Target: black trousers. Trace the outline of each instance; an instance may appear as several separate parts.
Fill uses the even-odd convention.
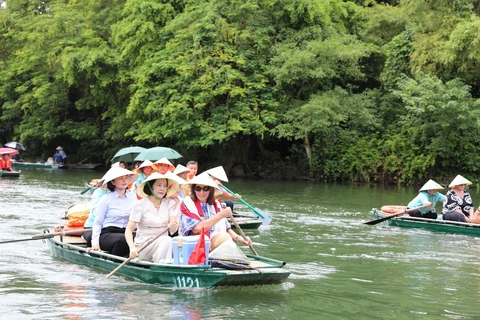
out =
[[[84,231],[83,236],[83,237],[86,241],[87,247],[91,247],[92,232],[91,228],[88,228],[90,230]],[[86,229],[87,229],[87,228],[83,228]]]
[[[408,213],[408,214],[413,217],[427,218],[430,219],[437,219],[437,214],[433,212],[430,211],[424,214],[422,214],[419,210],[415,210]]]
[[[125,228],[111,227],[102,228],[99,240],[100,248],[111,253],[115,255],[122,256],[129,256],[129,248],[125,238]]]

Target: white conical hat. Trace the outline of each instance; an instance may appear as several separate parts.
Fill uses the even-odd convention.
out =
[[[173,173],[176,175],[186,172],[190,171],[189,170],[188,168],[180,164],[178,164]]]
[[[473,183],[462,176],[461,175],[457,175],[451,183],[450,182],[449,188],[459,185],[466,184],[466,185],[470,185]]]
[[[150,160],[146,160],[144,161],[143,161],[141,165],[137,168],[139,169],[143,169],[142,168],[150,166],[150,168],[153,164]]]
[[[206,170],[206,172],[215,178],[219,179],[219,180],[227,182],[229,181],[225,171],[223,167],[221,166],[217,166],[219,167],[215,167],[208,170]]]
[[[113,180],[122,176],[128,175],[130,176],[129,180],[129,184],[133,182],[137,179],[139,175],[129,170],[119,167],[111,167],[103,177],[102,176],[103,180],[102,188],[106,189],[108,182],[109,182]]]
[[[180,188],[180,184],[184,184],[187,183],[185,180],[177,176],[170,172],[164,173],[166,174],[161,174],[157,172],[154,172],[143,181],[137,188],[137,195],[142,198],[146,197],[148,195],[144,193],[144,189],[146,182],[159,179],[168,179],[169,183],[169,185],[167,191],[167,197],[169,197],[172,193],[176,193]]]
[[[169,165],[174,168],[176,167],[165,157],[164,157],[160,159],[155,162],[154,164],[165,164]]]
[[[187,184],[196,185],[204,185],[212,187],[216,189],[219,189],[218,185],[213,180],[206,171],[196,176],[187,182]]]
[[[441,186],[441,185],[434,181],[434,180],[431,179],[427,181],[428,182],[424,184],[419,191],[437,190],[445,189]]]
[[[111,167],[120,167],[120,162],[116,162],[112,164]]]

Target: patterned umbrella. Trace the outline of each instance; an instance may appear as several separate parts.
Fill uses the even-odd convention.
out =
[[[22,144],[18,142],[12,141],[13,142],[9,142],[4,145],[4,147],[7,147],[12,148],[17,150],[21,150],[25,151],[26,149]]]
[[[19,153],[17,150],[9,148],[0,148],[0,155],[3,154],[10,154],[10,156],[11,156],[15,155]]]

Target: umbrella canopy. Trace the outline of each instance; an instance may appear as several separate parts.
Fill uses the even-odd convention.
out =
[[[134,162],[134,158],[139,154],[147,149],[143,147],[135,146],[131,146],[133,147],[128,147],[120,149],[113,157],[111,160],[112,163],[123,161],[128,162]]]
[[[22,144],[18,142],[12,141],[13,142],[9,142],[4,145],[4,147],[7,147],[19,150],[21,150],[25,151],[26,149]]]
[[[10,148],[0,148],[0,155],[7,153],[11,156],[15,155],[19,153],[18,150],[17,150]]]
[[[144,160],[156,161],[164,157],[168,159],[177,159],[182,157],[183,156],[173,149],[168,147],[162,147],[158,146],[156,147],[150,148],[144,151],[137,155],[134,161],[146,161]]]

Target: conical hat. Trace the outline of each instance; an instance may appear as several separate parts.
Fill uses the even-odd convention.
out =
[[[187,172],[190,170],[184,166],[180,164],[178,164],[173,173],[176,175],[186,172]]]
[[[451,188],[455,186],[464,184],[469,185],[470,185],[473,183],[462,176],[461,175],[457,175],[451,183],[450,182],[449,188]]]
[[[113,180],[122,176],[129,175],[130,177],[128,182],[129,184],[133,182],[137,179],[139,175],[129,170],[119,167],[111,167],[103,177],[102,176],[103,180],[102,188],[106,189],[107,187],[108,182],[112,181]]]
[[[146,182],[159,179],[168,179],[169,183],[169,185],[167,191],[167,197],[168,197],[179,190],[180,190],[180,184],[184,184],[187,183],[185,180],[177,176],[170,172],[168,172],[165,174],[161,174],[157,172],[154,172],[143,181],[137,188],[137,195],[142,198],[146,197],[147,195],[144,191],[145,186]]]
[[[120,167],[120,162],[116,162],[112,164],[111,167]]]
[[[196,176],[187,182],[188,184],[195,185],[203,185],[212,187],[216,189],[219,189],[218,185],[213,180],[206,171]]]
[[[441,186],[441,185],[434,181],[434,180],[431,179],[427,181],[428,182],[424,184],[419,191],[437,190],[445,189]]]
[[[160,159],[155,162],[154,164],[166,164],[174,168],[176,167],[165,157],[164,157]]]
[[[141,165],[137,168],[139,169],[143,169],[142,168],[150,166],[150,168],[153,164],[150,160],[146,160],[144,161],[143,161]]]
[[[206,170],[206,172],[215,178],[216,178],[222,181],[228,182],[228,178],[224,169],[222,166],[217,166],[219,167],[212,168],[208,170]]]

